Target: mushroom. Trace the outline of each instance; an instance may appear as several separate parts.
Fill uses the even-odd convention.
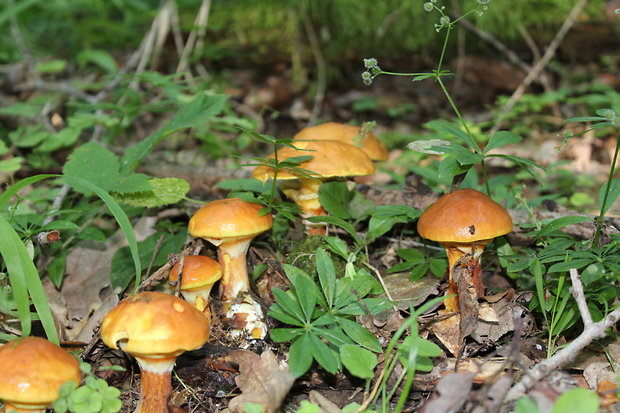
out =
[[[293,143],[297,149],[289,147],[283,147],[277,151],[278,159],[283,160],[292,157],[305,156],[313,156],[310,160],[301,163],[300,168],[310,171],[311,178],[299,175],[290,170],[279,170],[275,179],[286,181],[282,189],[286,196],[292,200],[299,206],[303,218],[324,215],[328,215],[319,202],[318,193],[321,183],[331,178],[369,175],[375,173],[375,166],[365,152],[354,146],[342,142],[331,140],[317,140],[315,141],[297,141]],[[274,168],[261,165],[255,168],[253,172],[254,177],[264,182],[268,179],[274,179]],[[322,224],[312,224],[305,220],[306,230],[309,235],[324,235],[326,226]],[[268,157],[273,158],[274,154]]]
[[[101,338],[107,346],[115,349],[119,348],[135,357],[141,371],[141,395],[135,413],[161,413],[168,412],[168,400],[172,389],[171,382],[171,372],[177,358],[181,353],[201,347],[209,337],[210,323],[203,313],[182,299],[165,293],[149,291],[139,293],[123,300],[105,316],[101,326]]]
[[[58,346],[45,339],[37,337],[23,337],[11,341],[0,348],[0,399],[4,400],[6,412],[17,412],[44,413],[48,405],[58,398],[61,386],[66,382],[71,381],[79,386],[82,376],[78,361],[75,357]]]
[[[183,270],[182,270],[180,291],[184,298],[199,310],[205,312],[206,316],[210,314],[208,309],[210,292],[213,286],[222,276],[222,272],[221,267],[217,261],[209,257],[197,255],[192,255],[183,257]],[[179,260],[172,268],[169,275],[169,282],[176,282],[179,278],[179,271],[181,262]]]
[[[438,242],[446,249],[449,263],[449,285],[447,294],[457,294],[458,290],[453,278],[454,267],[458,260],[466,254],[472,254],[474,261],[473,283],[478,297],[484,295],[484,287],[481,275],[480,258],[485,246],[494,238],[512,232],[512,219],[506,210],[488,196],[474,189],[459,189],[451,193],[444,195],[426,209],[419,218],[417,226],[418,232],[421,237]],[[446,309],[451,312],[458,311],[458,296],[446,298],[444,302]]]
[[[363,150],[372,161],[384,161],[388,159],[389,152],[384,144],[371,132],[356,126],[340,123],[332,122],[328,122],[315,126],[307,127],[303,129],[294,136],[294,140],[334,140],[356,146]],[[293,142],[294,146],[299,143]]]
[[[238,198],[230,198],[209,202],[196,212],[189,221],[189,233],[193,236],[205,239],[217,247],[218,259],[223,273],[219,289],[220,299],[224,302],[227,318],[234,319],[240,325],[245,324],[244,329],[254,338],[263,338],[266,334],[266,327],[263,321],[264,317],[260,306],[249,294],[250,288],[246,260],[246,255],[252,240],[261,233],[270,229],[274,223],[271,214],[261,214],[262,206],[258,204],[244,201]]]

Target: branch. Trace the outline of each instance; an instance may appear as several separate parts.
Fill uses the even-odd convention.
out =
[[[571,278],[573,281],[573,294],[576,295],[576,299],[583,319],[585,327],[582,333],[574,340],[551,357],[539,363],[526,373],[522,380],[511,388],[506,397],[506,401],[514,400],[521,396],[539,380],[543,378],[555,370],[574,360],[580,351],[582,350],[594,340],[606,336],[605,331],[616,324],[620,319],[620,308],[616,308],[602,320],[594,324],[586,305],[582,286],[577,274],[576,270],[571,270]],[[574,276],[577,277],[577,284],[574,283]]]
[[[587,328],[594,323],[588,308],[582,283],[580,279],[579,275],[576,269],[570,269],[570,273],[571,281],[573,286],[570,290],[577,303],[580,314],[585,328]]]

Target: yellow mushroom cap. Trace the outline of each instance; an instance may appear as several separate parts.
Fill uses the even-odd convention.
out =
[[[215,260],[206,256],[193,255],[184,257],[181,286],[181,290],[185,291],[202,288],[206,286],[212,285],[221,278],[222,272],[220,264]],[[178,280],[179,276],[180,261],[172,267],[168,280],[172,282]]]
[[[171,356],[175,357],[183,352],[196,349],[203,345],[209,338],[210,323],[203,313],[184,300],[172,295],[159,292],[147,291],[129,297],[123,300],[105,316],[101,326],[101,338],[106,345],[114,349],[118,348],[118,342],[122,342],[122,350],[135,356],[151,357],[156,356],[166,357]]]
[[[294,136],[294,140],[334,140],[343,142],[358,147],[364,151],[371,160],[382,161],[387,160],[389,153],[385,145],[372,132],[368,132],[361,136],[361,127],[333,122],[328,122],[320,125],[308,127],[303,129]],[[297,145],[297,141],[292,144]]]
[[[320,178],[343,177],[369,175],[375,173],[375,166],[365,152],[357,147],[342,142],[331,140],[320,140],[318,141],[300,141],[294,142],[295,149],[284,147],[277,151],[278,159],[282,161],[288,158],[303,156],[312,156],[313,158],[300,164],[300,168],[308,170],[313,172],[312,176]],[[263,182],[274,176],[273,168],[265,166],[257,166],[253,172],[253,176]],[[278,170],[277,179],[299,179],[300,176],[286,170]],[[270,154],[269,158],[274,158],[274,154]]]
[[[58,397],[60,388],[66,381],[72,381],[78,386],[82,376],[78,360],[71,354],[45,339],[37,337],[24,337],[11,341],[0,348],[0,399],[16,405],[46,406]]]
[[[419,218],[417,226],[419,235],[424,238],[443,243],[451,242],[460,243],[471,243],[478,241],[491,239],[508,233],[512,231],[512,219],[506,210],[487,195],[473,189],[460,189],[443,196],[427,208]]]
[[[192,217],[189,222],[188,228],[189,232],[192,236],[208,239],[243,238],[250,238],[270,229],[273,224],[273,219],[271,214],[260,215],[260,211],[265,207],[261,205],[244,201],[238,198],[228,198],[209,202],[199,209]]]

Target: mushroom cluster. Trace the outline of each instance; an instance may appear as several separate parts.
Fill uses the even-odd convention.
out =
[[[23,337],[11,341],[0,348],[0,399],[4,400],[6,412],[17,412],[44,413],[48,405],[58,398],[61,386],[66,382],[71,381],[79,386],[82,376],[78,361],[75,357],[58,346],[45,339],[37,337]]]

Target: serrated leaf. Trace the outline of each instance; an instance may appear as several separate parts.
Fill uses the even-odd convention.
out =
[[[106,191],[112,189],[119,179],[119,161],[118,157],[106,148],[95,142],[89,142],[75,149],[63,167],[63,173],[66,177],[82,179]],[[78,192],[89,195],[93,192],[76,182],[73,188]]]
[[[183,179],[179,178],[153,178],[148,180],[151,190],[143,192],[120,194],[116,194],[117,198],[122,202],[133,206],[150,208],[173,204],[178,202],[185,198],[190,189],[189,183]]]
[[[134,193],[141,192],[152,191],[152,187],[149,181],[149,176],[141,173],[133,173],[128,176],[120,178],[118,184],[114,186],[113,192],[120,194]]]
[[[374,370],[377,365],[377,356],[370,351],[355,345],[347,344],[339,347],[340,356],[342,363],[350,373],[357,377],[364,379],[371,379],[374,375]]]

